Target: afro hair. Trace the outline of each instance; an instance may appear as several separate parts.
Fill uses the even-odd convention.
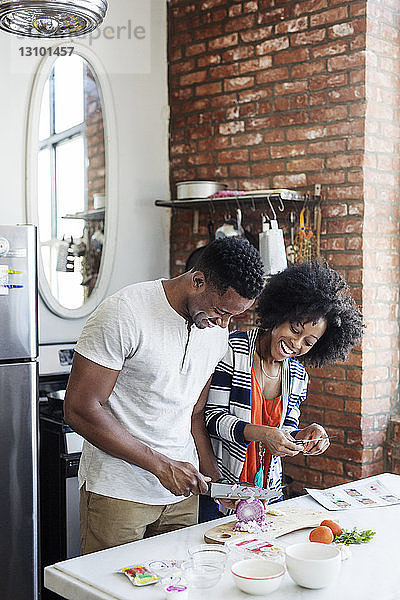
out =
[[[262,329],[269,330],[284,322],[316,322],[323,317],[327,321],[327,327],[325,333],[307,354],[297,359],[305,365],[318,367],[346,359],[350,351],[361,339],[363,328],[361,313],[350,294],[349,288],[342,276],[328,266],[326,261],[313,260],[313,261],[293,264],[283,271],[270,277],[259,299],[257,308],[258,322]]]
[[[202,271],[207,282],[223,294],[231,286],[242,298],[253,299],[259,296],[263,288],[264,282],[263,276],[264,270],[259,251],[246,240],[234,237],[227,237],[214,241],[205,247],[194,267],[197,270]]]

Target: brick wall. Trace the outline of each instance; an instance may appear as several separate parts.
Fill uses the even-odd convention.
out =
[[[360,440],[372,442],[372,460],[378,464],[386,459],[382,451],[382,443],[387,436],[388,445],[387,468],[400,474],[398,423],[397,419],[387,425],[391,414],[396,414],[398,405],[399,355],[398,328],[399,243],[399,208],[400,76],[400,5],[397,0],[369,0],[367,15],[367,60],[366,69],[367,103],[365,134],[364,199],[364,235],[363,310],[369,327],[363,345],[362,409],[365,422]]]
[[[286,463],[286,472],[294,477],[298,491],[305,485],[328,486],[384,470],[384,444],[389,415],[395,408],[398,377],[397,298],[398,257],[397,252],[399,183],[397,179],[398,140],[399,12],[397,0],[374,1],[308,0],[261,0],[244,2],[171,0],[169,11],[169,71],[171,118],[171,195],[175,195],[175,182],[193,179],[214,179],[226,181],[232,189],[258,189],[282,187],[312,192],[316,183],[322,184],[324,196],[321,250],[331,265],[344,274],[357,301],[362,305],[367,325],[365,341],[344,364],[313,371],[307,403],[302,412],[302,422],[320,421],[335,438],[329,450],[322,457],[301,457]],[[208,209],[199,211],[199,233],[194,233],[193,211],[175,210],[171,218],[171,274],[181,273],[190,250],[207,241]],[[244,226],[255,235],[260,231],[260,208],[254,211],[247,207],[244,213]],[[226,212],[235,210],[235,204],[216,210],[212,217],[220,225]],[[287,233],[289,207],[278,215]],[[255,318],[250,314],[241,322],[244,327],[252,326]]]

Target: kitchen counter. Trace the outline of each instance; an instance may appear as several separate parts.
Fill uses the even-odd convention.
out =
[[[45,587],[70,600],[162,600],[166,597],[159,584],[135,588],[124,575],[114,572],[121,567],[152,560],[185,559],[188,547],[203,542],[203,534],[213,526],[232,520],[232,516],[205,523],[58,563],[45,569]],[[375,537],[367,544],[350,546],[352,553],[351,559],[343,561],[339,579],[329,587],[319,590],[310,590],[297,586],[286,573],[279,589],[269,596],[273,600],[371,600],[394,600],[400,598],[399,541],[400,505],[383,507],[330,511],[330,518],[338,521],[346,530],[355,527],[377,531]],[[243,600],[250,598],[235,587],[228,567],[223,577],[215,587],[205,590],[192,590],[189,597],[194,600],[206,598],[210,600]],[[285,506],[296,506],[324,511],[323,507],[308,495],[281,502],[278,507],[284,510]],[[310,529],[304,529],[278,538],[278,545],[284,546],[307,540]],[[388,474],[378,476],[400,495],[400,476]]]

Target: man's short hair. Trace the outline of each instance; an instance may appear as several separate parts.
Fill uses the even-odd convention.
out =
[[[227,237],[222,239],[217,239],[205,247],[194,267],[195,269],[203,272],[206,282],[222,293],[226,292],[229,287],[233,288],[242,298],[253,299],[259,296],[263,288],[264,282],[264,267],[258,250],[245,239],[233,237]]]

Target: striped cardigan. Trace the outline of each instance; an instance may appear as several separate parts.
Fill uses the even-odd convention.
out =
[[[235,331],[230,334],[227,353],[217,366],[213,376],[205,410],[205,419],[212,445],[222,476],[231,481],[238,481],[244,464],[248,443],[243,436],[245,425],[251,422],[251,374],[258,328],[246,332]],[[302,364],[294,358],[283,360],[282,375],[282,397],[283,409],[280,428],[293,433],[298,430],[301,402],[306,398],[308,376]],[[267,477],[267,488],[273,490],[282,490],[282,466],[280,457],[272,455]]]

